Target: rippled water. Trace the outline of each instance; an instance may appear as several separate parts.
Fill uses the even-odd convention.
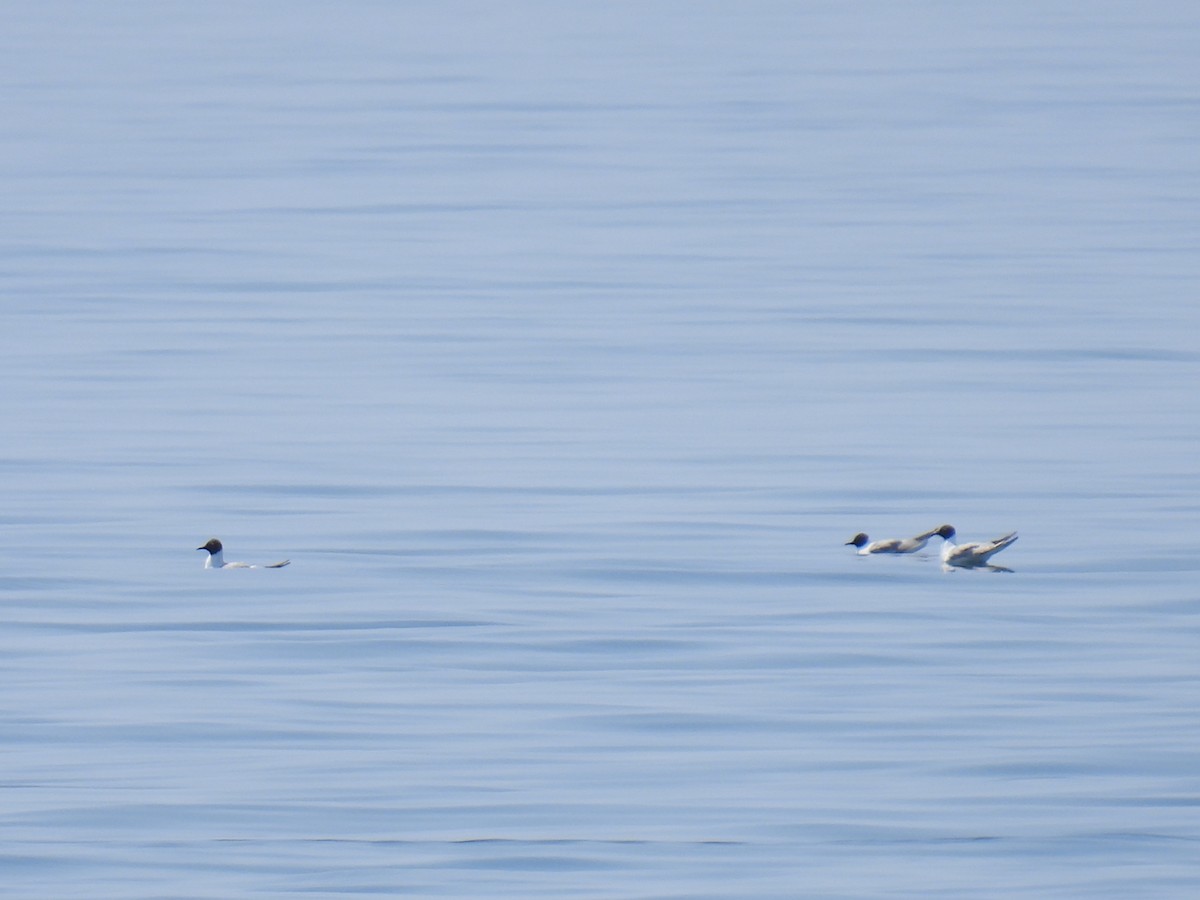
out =
[[[43,4],[13,13],[4,33],[3,209],[0,500],[2,893],[53,897],[416,896],[615,897],[1193,897],[1200,872],[1200,609],[1194,556],[1200,426],[1196,10],[1183,3],[1077,9],[1067,4],[547,4],[509,4]],[[858,559],[843,540],[915,534],[946,520],[968,540],[1021,531],[1002,560],[1015,574],[942,573],[935,558]],[[293,561],[285,570],[205,572],[195,547],[216,534],[232,559]]]

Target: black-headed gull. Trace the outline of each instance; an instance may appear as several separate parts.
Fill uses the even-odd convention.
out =
[[[960,544],[954,542],[956,531],[952,525],[943,525],[935,532],[945,540],[941,552],[942,567],[944,571],[952,571],[956,568],[980,568],[1000,572],[1010,572],[1013,570],[1000,566],[989,564],[990,557],[1009,546],[1018,539],[1017,532],[1013,532],[991,541]]]
[[[206,550],[209,555],[205,560],[204,569],[246,568],[252,569],[261,568],[281,568],[290,564],[290,559],[275,563],[262,566],[254,565],[242,562],[226,562],[223,558],[223,546],[220,540],[216,538],[212,538],[196,550]]]
[[[887,554],[905,554],[914,553],[924,548],[929,539],[939,532],[935,529],[915,536],[911,538],[899,539],[887,539],[870,542],[868,536],[864,533],[858,533],[849,541],[844,544],[856,547],[858,555]]]

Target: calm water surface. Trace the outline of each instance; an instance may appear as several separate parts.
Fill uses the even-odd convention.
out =
[[[1200,890],[1200,610],[1194,529],[1200,507],[1199,266],[1200,15],[1190,4],[1040,4],[522,3],[511,4],[41,4],[12,12],[4,32],[0,374],[0,562],[0,894],[87,898],[289,896],[1186,898]],[[841,544],[857,530],[888,538],[947,522],[969,540],[1022,532],[1003,560],[1015,574],[943,573],[933,557],[860,560]],[[197,546],[216,534],[232,559],[293,561],[281,571],[203,572]]]

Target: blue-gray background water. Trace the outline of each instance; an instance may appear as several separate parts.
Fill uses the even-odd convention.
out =
[[[1192,3],[553,3],[49,3],[6,9],[2,50],[0,457],[0,893],[24,897],[436,896],[1193,898],[1200,889],[1200,598],[1195,557],[1200,496],[1200,8]],[[934,556],[859,559],[842,543],[857,531],[903,537],[945,522],[973,540],[1020,530],[1003,574],[943,573]],[[205,572],[196,547],[214,535],[233,559],[293,561],[282,571]]]

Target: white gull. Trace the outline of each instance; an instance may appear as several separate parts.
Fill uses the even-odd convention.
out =
[[[223,546],[220,540],[216,538],[212,538],[196,550],[206,550],[209,555],[205,560],[204,569],[221,569],[246,568],[250,569],[265,568],[281,568],[290,564],[290,559],[275,563],[262,566],[254,565],[242,562],[225,562],[223,556]]]
[[[941,525],[935,533],[944,539],[941,556],[943,570],[949,572],[957,568],[979,568],[999,572],[1011,572],[1012,570],[1001,566],[991,565],[988,560],[995,554],[1006,548],[1018,539],[1017,532],[1013,532],[991,541],[957,544],[953,541],[957,531],[950,525]]]
[[[857,534],[844,545],[856,546],[858,555],[889,554],[905,554],[914,553],[924,548],[929,539],[938,533],[937,528],[910,538],[898,539],[886,539],[870,542],[868,536],[864,533]]]

